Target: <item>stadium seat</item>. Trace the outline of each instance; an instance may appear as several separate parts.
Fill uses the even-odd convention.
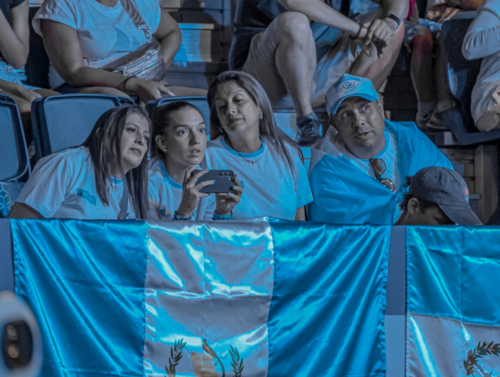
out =
[[[25,141],[21,120],[17,106],[14,100],[9,96],[0,94],[0,133],[2,136],[0,140],[0,218],[7,216],[14,202],[30,172],[28,152]]]
[[[209,138],[210,124],[210,110],[207,101],[206,97],[202,96],[187,96],[183,97],[168,97],[148,102],[146,108],[151,117],[157,108],[168,104],[173,102],[180,101],[185,101],[199,108],[203,116],[205,122],[207,135]]]
[[[123,105],[133,105],[133,101],[128,98],[114,96],[95,94],[74,94],[70,95],[62,95],[39,98],[33,101],[32,106],[32,118],[36,155],[38,159],[66,148],[81,144],[86,139],[99,117],[106,111],[116,106]]]
[[[483,143],[494,140],[500,139],[500,130],[496,130],[488,132],[480,132],[475,126],[471,113],[471,94],[480,70],[481,59],[469,61],[464,58],[461,47],[466,34],[469,27],[473,19],[453,19],[443,23],[441,32],[440,41],[443,51],[443,62],[445,71],[447,90],[448,94],[452,97],[455,103],[454,107],[446,111],[443,116],[443,123],[449,128],[460,144],[467,145]]]

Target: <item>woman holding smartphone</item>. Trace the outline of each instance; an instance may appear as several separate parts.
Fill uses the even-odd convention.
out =
[[[208,93],[208,102],[210,107],[211,139],[207,148],[207,160],[211,166],[215,166],[219,169],[231,170],[238,174],[245,189],[245,195],[238,206],[232,211],[232,218],[241,219],[262,216],[267,216],[291,220],[306,220],[305,210],[304,206],[313,200],[300,148],[285,134],[277,127],[269,100],[262,86],[251,76],[242,72],[228,71],[220,74],[210,87]]]
[[[98,120],[86,141],[80,146],[64,149],[40,160],[19,195],[9,214],[9,218],[59,218],[82,219],[147,219],[147,194],[148,190],[147,169],[147,152],[149,144],[151,123],[144,109],[139,106],[119,106],[106,111]]]
[[[231,212],[240,201],[243,190],[240,182],[235,175],[233,179],[234,185],[231,193],[221,193],[214,196],[201,192],[202,188],[212,185],[213,181],[196,182],[208,173],[207,165],[204,159],[207,142],[203,117],[198,108],[184,101],[177,101],[158,108],[155,112],[153,118],[153,138],[155,145],[152,151],[153,157],[149,173],[149,218],[161,220],[194,220],[198,221],[223,220],[230,219]],[[209,205],[212,209],[207,211]]]

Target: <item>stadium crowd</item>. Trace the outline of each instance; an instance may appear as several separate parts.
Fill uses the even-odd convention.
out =
[[[482,225],[469,206],[467,185],[448,160],[421,130],[427,127],[437,128],[440,109],[436,91],[425,86],[436,81],[426,65],[430,51],[422,39],[433,42],[428,27],[410,25],[416,1],[386,0],[349,2],[311,0],[247,1],[245,6],[264,7],[272,5],[275,16],[269,26],[243,46],[236,29],[231,54],[239,54],[240,66],[220,74],[207,90],[169,85],[163,78],[181,43],[180,26],[156,0],[97,0],[93,1],[45,0],[33,20],[34,31],[42,36],[50,62],[49,78],[51,90],[26,86],[23,68],[28,55],[28,0],[0,0],[0,92],[12,96],[21,112],[29,112],[33,99],[60,93],[98,93],[132,98],[137,105],[115,107],[102,114],[84,144],[60,151],[39,160],[9,213],[10,218],[137,219],[211,221],[237,220],[265,216],[289,220],[316,221],[338,224],[441,224]],[[472,113],[478,129],[486,131],[500,127],[500,78],[498,73],[500,44],[500,0],[484,0],[462,46],[466,59],[484,58],[472,99]],[[403,41],[413,43],[412,72],[419,102],[416,125],[386,120],[378,92],[394,65]],[[206,95],[210,110],[210,124],[206,125],[200,109],[182,100],[158,107],[152,115],[143,108],[151,100],[190,95]],[[294,141],[278,127],[272,109],[294,109],[297,115],[297,135]],[[155,59],[150,68],[123,75],[119,68],[144,57]],[[226,190],[209,188],[221,184],[209,172],[223,171],[230,183]],[[300,146],[311,146],[311,163],[307,173]],[[322,125],[314,110],[324,107],[330,123]],[[472,9],[480,4],[452,2],[454,7]]]

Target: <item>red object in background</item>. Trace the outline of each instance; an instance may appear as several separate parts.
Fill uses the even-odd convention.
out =
[[[409,21],[411,16],[412,16],[415,9],[416,0],[409,0],[409,11],[407,19]]]

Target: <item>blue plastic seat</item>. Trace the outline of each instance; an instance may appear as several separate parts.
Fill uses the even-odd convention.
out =
[[[209,136],[210,126],[210,110],[205,96],[186,96],[184,97],[168,97],[153,101],[148,102],[146,108],[151,117],[157,108],[168,104],[174,102],[180,101],[184,101],[189,103],[197,107],[201,112],[205,121],[206,129],[207,136]]]
[[[128,98],[114,96],[95,94],[72,94],[70,95],[60,95],[41,98],[34,100],[32,104],[32,119],[34,138],[37,158],[41,158],[66,148],[78,145],[84,142],[100,116],[108,110],[114,107],[122,105],[134,105],[133,101]]]
[[[21,180],[29,175],[29,159],[19,111],[15,102],[10,96],[0,94],[0,162],[0,181],[17,181]]]
[[[2,136],[0,142],[0,218],[7,216],[18,195],[30,173],[29,158],[20,116],[16,103],[10,96],[0,94],[0,133]]]

